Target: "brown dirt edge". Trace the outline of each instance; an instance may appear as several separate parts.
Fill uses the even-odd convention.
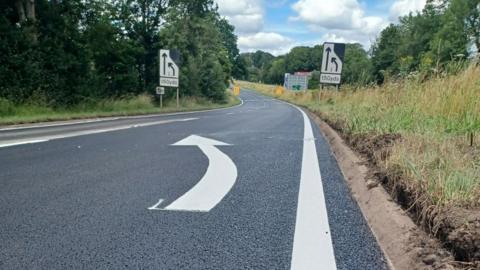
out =
[[[434,270],[447,269],[480,269],[480,262],[457,262],[450,251],[446,250],[439,239],[434,238],[419,227],[415,223],[406,211],[392,199],[391,195],[381,185],[377,185],[379,178],[372,182],[372,177],[378,177],[375,170],[371,170],[372,164],[352,151],[347,144],[333,128],[319,117],[316,113],[306,110],[314,121],[319,125],[321,131],[329,143],[332,151],[337,159],[338,164],[351,191],[380,246],[391,269],[401,270],[424,269]]]

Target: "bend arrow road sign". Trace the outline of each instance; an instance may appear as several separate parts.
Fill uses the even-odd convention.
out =
[[[179,68],[172,58],[170,52],[170,50],[160,50],[159,56],[160,62],[160,86],[169,87],[178,87],[179,85]]]
[[[237,176],[237,168],[233,161],[225,154],[215,147],[218,146],[228,146],[229,144],[195,135],[192,135],[174,144],[174,146],[198,146],[209,160],[209,165],[205,174],[199,182],[195,186],[182,196],[164,208],[159,207],[162,203],[164,199],[159,199],[158,203],[147,209],[152,210],[186,211],[199,212],[208,212],[216,206],[230,190],[236,182]]]
[[[324,45],[324,50],[322,60],[321,74],[320,81],[321,83],[332,84],[340,84],[345,52],[345,44],[340,43],[336,43],[326,42]]]

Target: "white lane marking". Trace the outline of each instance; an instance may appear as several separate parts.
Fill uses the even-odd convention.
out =
[[[209,164],[206,173],[198,183],[186,193],[176,200],[167,206],[162,210],[177,211],[207,212],[212,209],[226,196],[233,186],[237,178],[237,168],[233,161],[225,154],[214,146],[224,146],[229,144],[206,138],[195,135],[192,135],[174,144],[174,146],[198,146],[209,160]]]
[[[195,113],[201,113],[231,109],[245,105],[244,104],[244,100],[240,98],[240,104],[230,107],[214,109],[206,110],[202,110],[183,112],[171,113],[159,114],[141,115],[133,116],[111,117],[100,118],[92,119],[79,120],[69,121],[63,121],[55,123],[55,121],[51,123],[45,122],[36,124],[32,124],[20,125],[8,127],[0,128],[0,131],[7,131],[28,129],[50,127],[65,126],[70,125],[74,125],[99,122],[119,120],[128,119],[133,119],[150,118],[168,116],[185,115]]]
[[[227,115],[233,115],[235,113],[230,112],[232,113],[227,113]]]
[[[38,139],[40,140],[35,140],[23,141],[15,142],[0,144],[0,148],[3,147],[7,147],[19,145],[26,144],[30,144],[44,142],[48,141],[48,139]]]
[[[116,120],[121,119],[121,117],[105,117],[107,118],[95,119],[78,120],[68,121],[61,121],[49,123],[47,122],[36,124],[30,124],[14,126],[2,128],[0,128],[0,131],[9,131],[23,129],[43,128],[48,127],[57,127],[69,125],[73,125],[84,124]]]
[[[162,124],[177,122],[181,122],[192,121],[200,118],[186,118],[184,119],[177,119],[158,121],[140,124],[136,124],[126,125],[104,129],[89,130],[83,131],[69,132],[61,135],[57,135],[43,136],[32,139],[16,140],[12,140],[0,142],[0,148],[19,145],[37,143],[58,139],[81,136],[108,132],[121,130],[133,128],[144,127]]]
[[[151,207],[148,208],[148,210],[163,210],[157,207],[164,201],[164,200],[165,199],[160,199],[156,204]]]
[[[301,175],[294,239],[291,266],[291,270],[306,270],[311,269],[332,270],[336,269],[336,264],[328,219],[320,170],[313,132],[309,118],[300,108],[296,107],[302,114],[304,121],[304,137]]]

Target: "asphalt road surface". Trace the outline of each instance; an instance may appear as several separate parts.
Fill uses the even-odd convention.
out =
[[[125,118],[74,124],[65,123],[0,130],[0,269],[326,269],[386,269],[385,259],[349,190],[326,141],[315,124],[299,109],[288,104],[247,91],[242,91],[243,105],[221,110],[171,115]]]

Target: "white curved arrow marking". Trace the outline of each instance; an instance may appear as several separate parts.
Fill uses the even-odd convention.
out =
[[[162,199],[155,205],[149,208],[149,210],[162,210],[185,211],[190,211],[207,212],[214,208],[224,197],[230,190],[233,186],[237,178],[237,168],[231,159],[225,154],[214,146],[225,146],[229,144],[195,135],[192,135],[174,144],[174,146],[198,146],[209,160],[209,165],[205,174],[199,182],[195,186],[182,196],[164,208],[157,208],[163,201]]]

